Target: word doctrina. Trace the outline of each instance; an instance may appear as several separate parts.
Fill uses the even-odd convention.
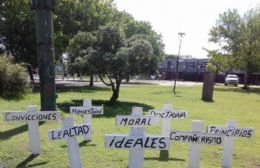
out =
[[[69,138],[83,135],[87,135],[87,134],[91,133],[91,129],[90,125],[84,124],[85,125],[71,127],[58,130],[53,130],[48,132],[48,136],[50,140],[55,140]]]
[[[4,118],[6,122],[20,122],[37,121],[55,121],[60,119],[60,114],[58,112],[52,111],[44,111],[40,112],[10,112],[4,113]]]
[[[161,118],[176,119],[186,119],[187,117],[187,113],[185,112],[179,112],[165,111],[153,110],[148,111],[150,112],[150,116],[156,116]]]
[[[175,141],[187,143],[192,143],[207,144],[218,145],[222,145],[224,140],[224,137],[220,135],[216,135],[204,133],[187,132],[183,132],[179,131],[177,132],[171,132],[170,137],[170,139]]]
[[[106,148],[113,148],[120,149],[118,148],[125,149],[145,149],[143,148],[150,149],[158,149],[160,150],[169,148],[169,137],[155,136],[136,137],[132,136],[116,135],[106,135],[105,140],[105,144]]]

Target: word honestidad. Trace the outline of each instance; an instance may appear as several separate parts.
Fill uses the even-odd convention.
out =
[[[150,111],[150,116],[156,116],[162,118],[176,119],[174,118],[178,119],[186,119],[187,117],[187,113],[185,112],[179,112],[165,111],[161,111],[163,112],[156,110],[150,110],[149,113]]]
[[[58,130],[53,130],[48,132],[48,136],[50,140],[55,140],[69,138],[77,136],[86,135],[90,133],[91,132],[91,128],[90,125],[84,124],[85,125],[71,127]]]
[[[90,114],[99,115],[103,114],[103,106],[93,106],[91,107],[70,107],[70,113],[74,115],[83,115]]]
[[[112,135],[106,135],[105,140],[105,144],[106,148],[126,149],[160,149],[160,150],[169,148],[169,137],[155,136],[136,137],[132,136]]]
[[[55,121],[60,119],[60,114],[54,111],[43,111],[41,112],[8,112],[4,113],[4,118],[6,122],[19,122],[36,121]]]

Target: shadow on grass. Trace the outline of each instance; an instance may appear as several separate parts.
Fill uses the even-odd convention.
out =
[[[0,98],[2,98],[4,100],[10,101],[9,100],[15,101],[19,101],[24,99],[24,95],[27,93],[25,92],[26,93],[22,93],[18,95],[10,95],[6,96],[8,95],[2,96],[0,96]]]
[[[30,155],[23,161],[16,166],[16,168],[23,168],[30,167],[41,166],[46,164],[49,162],[42,162],[30,165],[27,166],[27,164],[28,164],[37,157],[40,155],[34,155],[32,154]]]
[[[79,147],[90,146],[98,146],[95,144],[89,144],[93,141],[84,141],[86,140],[83,141],[79,143]],[[67,148],[67,145],[63,145],[60,147],[64,148]]]
[[[94,87],[96,86],[91,87],[87,85],[81,86],[76,85],[72,84],[60,83],[58,84],[56,84],[56,91],[57,93],[68,92],[77,92],[88,93],[92,93],[98,91],[109,91],[112,89],[105,87]],[[35,84],[33,88],[33,92],[37,93],[41,91],[40,90],[39,84]]]
[[[123,85],[158,85],[154,83],[144,82],[131,82],[131,81],[127,83],[126,82],[122,82]]]
[[[28,124],[24,124],[26,125],[23,125],[19,127],[14,128],[6,131],[0,132],[0,140],[5,140],[17,135],[22,133],[28,131]],[[44,122],[39,122],[39,126],[40,125],[44,124]]]
[[[132,107],[143,107],[143,111],[147,111],[154,108],[153,106],[141,103],[133,102],[123,102],[119,101],[112,105],[108,102],[110,101],[102,100],[92,100],[93,105],[104,105],[104,115],[95,117],[114,117],[117,115],[124,115],[131,114]],[[73,100],[69,102],[67,102],[57,103],[58,108],[64,112],[66,113],[70,113],[70,106],[82,106],[83,102],[83,100]]]
[[[158,157],[146,157],[143,159],[147,160],[151,160],[164,161],[178,161],[185,162],[186,160],[185,159],[177,158],[170,158],[163,160],[162,160]]]
[[[215,87],[214,90],[216,91],[231,92],[237,92],[250,94],[251,93],[260,94],[260,88],[249,88],[248,90],[238,87]]]

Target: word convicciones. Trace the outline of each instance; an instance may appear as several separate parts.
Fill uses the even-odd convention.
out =
[[[207,144],[218,145],[222,145],[224,141],[224,137],[220,135],[216,135],[204,133],[185,132],[184,132],[179,131],[177,132],[171,132],[170,137],[170,139],[175,141],[187,143],[196,143]]]
[[[208,133],[213,134],[224,135],[228,137],[235,137],[250,138],[252,137],[254,133],[254,129],[250,128],[231,128],[223,127],[213,126],[209,126],[208,129]]]
[[[158,149],[160,150],[169,148],[169,141],[170,141],[169,137],[155,136],[137,137],[130,136],[124,135],[106,135],[105,138],[105,146],[106,148],[123,149]]]
[[[98,115],[102,115],[103,113],[103,106],[94,106],[90,107],[70,107],[70,113],[74,115],[84,115],[89,114]]]
[[[60,113],[53,111],[42,111],[40,112],[8,112],[4,113],[4,120],[7,122],[20,122],[37,121],[55,121],[60,120]]]
[[[149,112],[151,117],[152,116],[156,116],[162,118],[177,119],[186,119],[187,117],[187,113],[185,112],[180,112],[164,111],[155,110],[151,110]]]
[[[150,116],[122,116],[118,115],[117,117],[116,115],[116,125],[121,126],[139,126],[154,125],[158,125],[160,121],[159,118],[157,118]]]
[[[52,130],[48,132],[49,141],[50,140],[55,140],[68,138],[77,136],[86,135],[90,134],[91,133],[91,129],[90,125],[86,124],[83,124],[85,125],[71,127],[58,130]]]

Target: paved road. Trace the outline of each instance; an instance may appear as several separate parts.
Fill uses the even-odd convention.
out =
[[[173,86],[174,82],[175,81],[163,80],[130,80],[130,82],[126,84],[124,82],[122,85],[123,87],[132,86],[143,84],[150,84],[166,86]],[[69,86],[85,86],[89,84],[89,82],[88,81],[84,81],[82,82],[78,80],[73,81],[72,79],[66,80],[57,79],[56,82],[56,84],[60,85]],[[195,86],[202,85],[202,83],[200,82],[189,82],[177,81],[177,85],[180,86]],[[103,83],[99,81],[100,82],[94,82],[94,85],[100,87],[106,87]]]

